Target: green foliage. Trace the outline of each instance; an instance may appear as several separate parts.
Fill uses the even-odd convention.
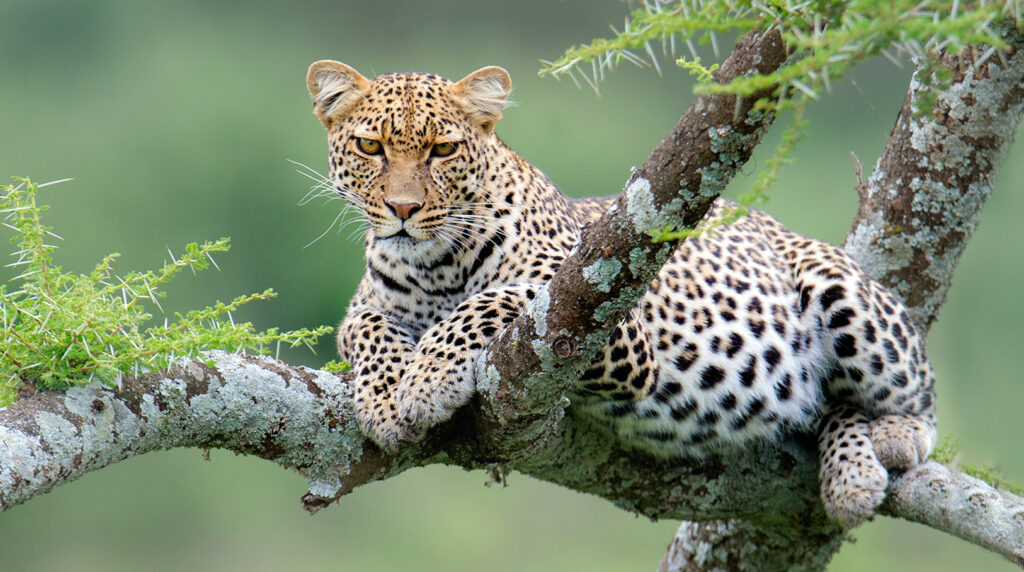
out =
[[[749,192],[739,196],[740,206],[712,224],[696,229],[666,229],[654,234],[654,241],[680,240],[737,220],[754,203],[767,201],[767,189],[775,180],[805,132],[804,108],[854,65],[881,54],[898,64],[898,55],[909,55],[921,68],[918,74],[921,84],[933,88],[922,96],[918,113],[926,112],[936,99],[936,92],[948,85],[952,72],[940,64],[937,53],[941,48],[955,53],[968,44],[990,46],[977,55],[978,60],[993,56],[993,51],[1006,45],[991,25],[999,18],[1021,19],[1016,1],[962,4],[958,1],[876,0],[790,2],[779,0],[643,0],[643,7],[635,11],[613,39],[596,39],[589,44],[570,48],[555,62],[544,61],[540,75],[567,76],[579,85],[578,75],[597,92],[601,79],[622,61],[661,70],[653,43],[660,43],[663,57],[676,54],[677,44],[686,45],[693,59],[676,58],[676,63],[699,79],[694,91],[699,94],[728,93],[746,97],[771,88],[774,97],[758,100],[753,109],[763,113],[794,112],[794,116],[779,145]],[[768,74],[745,74],[726,84],[714,83],[713,76],[719,65],[703,66],[695,44],[710,43],[718,57],[717,32],[743,33],[755,29],[763,30],[779,28],[793,56],[777,70]]]
[[[252,351],[263,353],[283,343],[293,346],[306,345],[311,349],[317,338],[330,332],[330,327],[281,332],[277,328],[256,332],[250,323],[235,323],[231,312],[251,301],[273,298],[273,290],[243,296],[181,315],[175,321],[147,327],[153,316],[142,306],[147,301],[162,311],[159,301],[166,293],[160,289],[186,268],[196,272],[215,264],[212,254],[229,250],[228,239],[187,245],[183,254],[168,261],[159,271],[129,272],[120,277],[111,270],[118,253],[105,256],[87,276],[64,272],[53,262],[53,238],[61,238],[40,220],[47,207],[36,203],[37,190],[42,187],[26,179],[16,179],[20,183],[0,187],[0,211],[4,225],[16,233],[10,241],[16,246],[16,261],[8,265],[22,271],[13,280],[13,290],[0,284],[0,316],[3,328],[0,340],[0,407],[12,403],[23,381],[32,381],[41,389],[61,389],[99,379],[113,384],[121,374],[165,368],[176,360],[194,357],[203,350]]]
[[[351,370],[351,364],[346,360],[341,361],[331,360],[325,363],[321,369],[333,373],[344,373]]]
[[[1024,497],[1024,487],[1014,482],[1007,480],[996,472],[989,464],[976,465],[970,464],[968,465],[961,465],[960,468],[963,472],[973,477],[986,482],[996,488],[1007,491],[1017,496]]]
[[[694,75],[701,84],[705,85],[710,84],[713,80],[713,74],[719,68],[719,64],[715,63],[708,67],[701,65],[701,57],[696,57],[692,60],[687,60],[684,56],[676,59],[676,64],[690,72],[690,75]]]
[[[1004,16],[1019,20],[1016,1],[978,2],[902,0],[874,0],[790,2],[779,0],[644,0],[643,7],[633,12],[622,32],[616,31],[613,39],[595,39],[589,44],[571,47],[558,60],[542,62],[541,75],[566,76],[578,82],[577,75],[596,90],[605,73],[623,61],[660,69],[657,52],[675,54],[678,44],[686,45],[693,59],[678,62],[693,72],[700,60],[696,44],[710,43],[718,56],[717,32],[741,33],[778,27],[795,57],[772,74],[744,75],[725,85],[703,82],[695,88],[698,93],[726,92],[746,95],[778,85],[786,88],[779,93],[798,93],[814,99],[853,66],[879,54],[895,61],[904,54],[922,63],[928,72],[937,70],[936,61],[930,54],[941,48],[954,52],[969,44],[1001,48],[1006,44],[990,24]],[[654,50],[653,43],[662,43],[661,50]]]
[[[960,450],[960,443],[958,437],[952,434],[948,434],[941,444],[938,445],[932,453],[929,458],[942,464],[948,465],[953,463]]]

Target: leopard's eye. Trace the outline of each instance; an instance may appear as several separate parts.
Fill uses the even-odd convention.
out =
[[[376,155],[382,153],[382,146],[380,142],[376,140],[361,138],[357,138],[357,145],[359,150],[369,155]]]
[[[445,142],[434,145],[431,151],[431,155],[435,157],[446,157],[452,155],[457,149],[457,142]]]

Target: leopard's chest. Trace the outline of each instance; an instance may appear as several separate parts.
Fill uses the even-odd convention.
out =
[[[438,255],[428,255],[409,249],[404,250],[377,248],[367,250],[367,277],[377,301],[374,305],[392,317],[417,339],[428,329],[452,313],[460,304],[479,292],[514,281],[515,274],[506,270],[515,265],[506,252],[507,247],[517,240],[500,234],[463,251],[446,251]]]
[[[418,275],[405,269],[392,269],[385,271],[375,267],[371,262],[368,266],[368,275],[370,283],[385,312],[392,317],[416,339],[420,338],[425,330],[451,313],[467,296],[465,289],[452,281]]]

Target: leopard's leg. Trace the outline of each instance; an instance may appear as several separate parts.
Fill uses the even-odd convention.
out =
[[[884,498],[888,477],[888,473],[876,456],[870,437],[870,422],[862,412],[852,406],[841,406],[828,414],[822,422],[818,438],[820,458],[819,476],[821,497],[825,510],[831,519],[846,527],[855,526],[870,517]]]
[[[887,469],[907,469],[924,461],[934,448],[936,437],[934,399],[934,376],[924,350],[924,341],[903,306],[883,287],[866,279],[852,299],[838,299],[826,321],[837,366],[827,389],[829,393],[862,409],[870,418],[871,427],[869,435],[879,460]]]
[[[833,410],[846,404],[860,410],[867,424],[862,437],[872,446],[875,462],[888,469],[907,469],[924,461],[933,449],[936,438],[934,407],[934,377],[924,351],[924,339],[917,331],[907,312],[889,291],[863,274],[840,250],[829,247],[805,258],[799,266],[800,312],[806,316],[818,315],[826,361],[833,364],[833,371],[825,376],[824,386]],[[829,511],[850,524],[857,521],[841,515],[861,512],[861,489],[847,492],[828,490],[830,486],[843,486],[844,478],[826,474],[826,467],[847,472],[864,468],[865,474],[858,480],[868,483],[877,477],[877,470],[867,461],[844,468],[844,460],[831,457],[844,452],[822,447],[822,499],[851,499],[851,506]]]
[[[361,430],[383,448],[393,450],[408,431],[400,419],[394,395],[406,365],[415,350],[415,343],[411,334],[386,315],[374,310],[353,308],[339,326],[337,340],[339,355],[352,365],[355,376],[354,395],[357,421]]]
[[[418,439],[424,430],[450,418],[454,411],[468,401],[475,389],[474,364],[477,357],[498,332],[515,319],[535,296],[539,285],[523,283],[492,288],[479,293],[464,301],[445,319],[429,328],[420,339],[397,388],[398,416],[411,432],[402,438],[411,440]]]

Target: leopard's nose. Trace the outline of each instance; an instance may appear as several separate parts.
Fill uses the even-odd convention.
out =
[[[399,219],[406,220],[408,219],[424,205],[420,202],[406,202],[386,201],[386,203],[389,208]]]

